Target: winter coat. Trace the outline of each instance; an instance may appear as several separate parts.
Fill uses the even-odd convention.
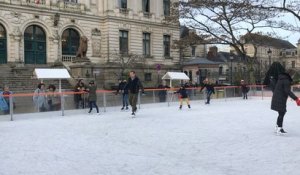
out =
[[[142,84],[138,77],[136,77],[133,79],[129,78],[128,80],[128,84],[126,85],[128,85],[128,89],[129,93],[136,94],[138,93],[141,88],[142,92],[144,92],[144,89]]]
[[[272,110],[280,112],[286,112],[286,105],[288,97],[288,96],[295,100],[297,99],[297,97],[291,90],[291,85],[292,79],[289,74],[285,74],[285,73],[279,75],[278,80],[276,84],[272,99],[271,108]]]
[[[201,90],[199,91],[202,91],[205,87],[207,92],[207,93],[211,94],[211,93],[215,94],[215,90],[213,85],[211,84],[204,84],[204,86],[202,86]]]
[[[181,94],[180,95],[180,97],[183,98],[188,98],[188,94],[186,88],[182,87],[175,93]]]
[[[272,92],[274,92],[276,85],[276,79],[272,78],[270,78],[270,85],[269,85],[271,89]]]
[[[9,107],[7,101],[6,101],[4,96],[3,98],[3,92],[0,92],[0,109],[1,111],[5,111],[9,109]]]
[[[42,90],[38,88],[38,90],[37,88],[34,92],[33,98],[33,101],[36,107],[40,108],[44,107],[42,108],[46,108],[48,107],[47,102],[47,98],[45,92],[45,90]]]
[[[75,87],[74,92],[83,92],[84,91],[86,87],[84,83],[77,83]],[[82,94],[74,94],[74,100],[77,102],[83,100],[83,96],[85,95]]]
[[[47,97],[48,103],[50,105],[60,104],[61,103],[60,96],[56,94],[54,93],[56,92],[50,92]]]
[[[242,93],[244,93],[244,94],[249,92],[249,86],[248,88],[246,84],[242,84],[241,87]]]
[[[120,90],[123,94],[128,94],[128,84],[126,82],[123,82],[119,83],[118,89],[117,92],[118,94]]]
[[[95,86],[89,86],[87,91],[88,91],[89,94],[88,99],[90,101],[97,101],[97,95],[96,90],[97,92],[97,86],[93,85]]]

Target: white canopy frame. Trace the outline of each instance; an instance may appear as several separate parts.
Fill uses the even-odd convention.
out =
[[[61,80],[64,79],[70,79],[71,77],[67,69],[38,69],[37,67],[34,71],[34,76],[35,74],[36,78],[41,80],[42,82],[45,79],[58,79],[59,81],[59,93],[62,93]],[[59,97],[61,97],[61,106],[62,116],[64,116],[64,98],[63,94]]]
[[[170,80],[170,87],[172,87],[172,81],[175,80],[190,80],[190,79],[185,73],[181,72],[167,72],[162,78],[162,80]]]

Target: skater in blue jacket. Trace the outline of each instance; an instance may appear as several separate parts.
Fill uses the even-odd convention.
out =
[[[211,95],[214,94],[215,94],[215,90],[213,84],[207,79],[209,78],[206,78],[203,83],[205,84],[201,87],[200,93],[201,92],[202,92],[203,89],[206,88],[206,98],[207,100],[205,104],[210,104]]]

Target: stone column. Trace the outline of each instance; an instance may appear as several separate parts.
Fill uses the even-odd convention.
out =
[[[61,57],[59,53],[60,53],[59,50],[59,40],[58,39],[54,39],[53,42],[53,60],[54,62],[58,60],[59,61],[61,61]]]
[[[51,0],[46,0],[46,6],[50,6],[51,2]]]
[[[9,60],[12,61],[19,62],[20,60],[23,61],[25,60],[21,60],[20,56],[20,52],[21,36],[19,35],[15,35],[13,36],[14,42],[14,48],[15,46],[14,51],[14,59],[16,60]]]

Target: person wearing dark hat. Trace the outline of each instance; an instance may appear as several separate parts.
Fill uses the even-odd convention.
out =
[[[299,107],[300,103],[300,99],[291,91],[291,84],[293,80],[292,80],[291,76],[287,73],[281,73],[278,75],[278,79],[276,84],[274,90],[272,98],[271,109],[278,112],[278,115],[276,129],[276,133],[279,135],[284,134],[286,133],[284,129],[283,128],[283,123],[284,117],[287,111],[286,108],[287,101],[288,97],[289,97],[296,101],[296,102]]]
[[[97,92],[97,87],[94,82],[95,81],[90,81],[89,84],[88,88],[85,90],[87,91],[89,95],[88,97],[89,105],[90,109],[88,113],[91,114],[93,107],[95,107],[98,115],[99,113],[99,109],[96,102],[97,102],[97,95],[96,90]]]

